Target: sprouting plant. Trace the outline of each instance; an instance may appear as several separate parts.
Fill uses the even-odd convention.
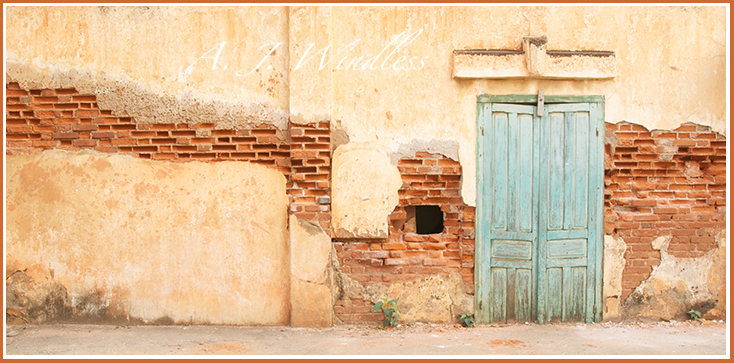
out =
[[[398,313],[397,303],[398,299],[394,299],[388,301],[387,298],[383,298],[373,306],[372,311],[377,311],[382,310],[384,317],[385,315],[382,326],[384,329],[388,326],[394,327],[397,326],[397,321],[400,317]]]
[[[700,311],[692,309],[690,309],[687,313],[690,315],[691,319],[696,320],[698,320],[702,315]]]
[[[475,319],[474,321],[473,313],[465,313],[460,315],[459,319],[460,319],[461,324],[467,327],[473,327]]]

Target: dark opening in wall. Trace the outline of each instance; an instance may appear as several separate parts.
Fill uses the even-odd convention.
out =
[[[440,206],[415,206],[416,233],[421,234],[427,234],[442,233],[444,227],[443,222],[443,213],[441,210]]]

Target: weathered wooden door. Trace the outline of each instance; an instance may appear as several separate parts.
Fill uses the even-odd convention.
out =
[[[600,317],[601,291],[601,240],[603,151],[603,104],[601,98],[585,98],[576,103],[574,98],[547,97],[540,116],[531,96],[480,96],[479,108],[478,189],[476,255],[476,303],[477,317],[480,322],[559,321],[598,321]]]

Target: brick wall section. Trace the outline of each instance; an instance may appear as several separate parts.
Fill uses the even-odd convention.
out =
[[[312,223],[320,226],[330,235],[331,228],[330,221],[330,200],[325,204],[319,203],[319,198],[330,197],[331,154],[330,125],[327,121],[303,125],[291,124],[290,134],[291,138],[291,158],[292,172],[288,187],[288,192],[291,199],[290,204],[291,213]]]
[[[672,236],[668,252],[677,257],[699,257],[718,246],[714,236],[726,226],[726,144],[724,136],[711,131],[710,127],[687,123],[672,131],[650,131],[639,125],[624,122],[616,124],[606,124],[605,197],[605,234],[619,236],[625,240],[627,247],[624,257],[626,261],[622,282],[623,288],[622,299],[626,299],[638,285],[649,277],[653,267],[660,263],[660,252],[652,249],[651,241],[659,236]]]
[[[459,163],[442,155],[417,152],[414,157],[401,159],[397,164],[404,183],[399,191],[399,204],[390,216],[390,232],[387,239],[370,241],[335,241],[335,247],[341,271],[364,286],[387,283],[412,281],[431,275],[446,275],[455,270],[462,274],[467,291],[473,292],[474,242],[474,208],[464,205],[461,196],[461,167]],[[418,234],[406,224],[407,215],[406,206],[439,205],[444,215],[444,228],[442,233],[432,234]],[[373,303],[359,299],[341,299],[335,304],[335,314],[342,321],[348,323],[358,323],[382,320],[381,313],[369,313]]]
[[[261,125],[257,128],[234,130],[215,130],[213,123],[138,124],[133,118],[117,116],[111,110],[100,110],[94,95],[80,94],[74,89],[21,90],[17,83],[8,83],[6,87],[6,151],[7,155],[41,152],[48,149],[75,151],[89,149],[109,153],[123,153],[145,158],[177,162],[194,161],[214,161],[235,160],[246,161],[271,167],[289,175],[291,170],[289,139],[272,125]]]
[[[132,118],[99,108],[94,95],[80,94],[74,89],[23,90],[16,82],[6,85],[6,155],[34,153],[50,149],[74,151],[89,149],[110,153],[123,153],[140,157],[174,162],[240,160],[275,168],[286,175],[292,213],[322,227],[330,234],[330,204],[320,204],[318,198],[330,195],[330,134],[328,122],[300,125],[292,124],[288,134],[269,125],[237,130],[215,130],[213,124],[184,122],[171,124],[139,124]],[[678,257],[698,257],[716,247],[715,235],[726,226],[726,138],[704,126],[687,123],[672,131],[648,130],[642,126],[623,122],[607,125],[605,171],[605,234],[622,237],[627,244],[623,277],[623,300],[650,275],[653,267],[659,264],[660,252],[652,249],[651,241],[658,236],[672,235],[669,252]],[[354,242],[334,241],[342,272],[365,285],[414,280],[430,274],[446,274],[451,271],[460,271],[468,291],[473,291],[474,245],[474,208],[464,205],[460,196],[461,168],[458,162],[440,155],[418,152],[414,157],[401,159],[398,166],[403,179],[399,205],[390,216],[391,228],[387,240]],[[443,234],[421,235],[400,227],[407,216],[405,206],[440,205],[445,217]],[[357,299],[338,301],[334,312],[344,322],[361,322],[382,320],[380,313],[370,313],[371,303]]]

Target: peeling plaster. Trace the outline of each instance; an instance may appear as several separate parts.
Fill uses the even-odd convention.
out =
[[[351,278],[346,274],[340,271],[337,259],[332,258],[335,274],[334,302],[343,299],[361,299],[372,304],[379,302],[381,298],[398,299],[398,310],[401,317],[400,322],[434,322],[445,323],[458,321],[458,314],[473,312],[474,300],[473,295],[466,291],[467,288],[458,272],[453,272],[448,275],[433,275],[407,282],[393,283],[376,283],[366,287]]]
[[[425,152],[443,155],[456,161],[459,161],[459,142],[452,138],[446,139],[410,139],[409,141],[404,139],[393,139],[388,147],[388,152],[391,164],[396,165],[400,159],[407,157],[413,157],[416,152]]]
[[[699,310],[704,316],[711,311],[708,315],[714,318],[722,318],[725,304],[720,297],[722,286],[725,290],[725,281],[720,274],[725,273],[726,257],[726,245],[725,230],[717,236],[718,248],[710,251],[700,258],[678,258],[667,252],[672,236],[661,236],[652,241],[652,248],[660,250],[661,254],[660,264],[654,268],[649,278],[641,283],[626,300],[623,307],[625,316],[634,317],[658,318],[665,320],[684,320],[690,317],[685,313],[690,309]]]
[[[335,237],[344,238],[387,238],[389,231],[389,215],[399,203],[398,191],[402,184],[400,174],[396,166],[391,164],[387,154],[382,150],[368,143],[350,143],[338,147],[332,157],[332,225]]]
[[[464,292],[464,285],[460,273],[454,272],[447,276],[433,275],[418,280],[387,285],[383,284],[377,284],[371,285],[364,289],[363,300],[375,303],[384,297],[391,299],[399,299],[398,308],[402,322],[432,322],[445,323],[456,322],[460,313],[473,311],[473,296]]]
[[[190,125],[198,123],[214,123],[216,129],[252,128],[260,124],[271,124],[284,131],[288,126],[288,111],[276,107],[268,102],[250,101],[238,97],[226,98],[211,92],[207,93],[189,90],[176,93],[155,91],[123,74],[112,75],[107,73],[86,68],[65,68],[49,65],[43,68],[23,62],[6,60],[7,82],[18,82],[22,89],[74,88],[81,93],[95,95],[100,108],[115,111],[116,115],[133,117],[139,123],[147,124],[164,123],[186,123]]]

